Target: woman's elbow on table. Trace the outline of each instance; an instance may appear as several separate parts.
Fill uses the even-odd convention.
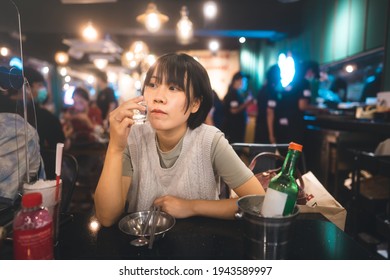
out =
[[[257,194],[258,195],[264,195],[265,193],[265,191],[261,184],[255,176],[254,176],[250,178],[250,179],[240,186],[234,189],[234,192],[240,197],[247,195]]]
[[[105,215],[96,211],[96,217],[101,225],[105,227],[109,227],[113,225],[116,222],[117,218],[114,218],[110,216]]]
[[[96,199],[96,196],[95,198],[95,215],[101,225],[105,227],[109,227],[113,225],[119,218],[123,212],[123,207],[116,207],[112,205],[107,205]]]

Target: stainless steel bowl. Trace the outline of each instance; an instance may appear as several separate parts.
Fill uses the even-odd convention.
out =
[[[146,221],[149,211],[141,211],[139,212],[131,213],[122,218],[119,222],[119,229],[126,234],[136,236],[142,236],[142,230]],[[156,238],[161,237],[175,225],[175,218],[167,213],[161,211],[159,215],[157,221],[155,234]],[[148,227],[144,236],[150,236],[153,219],[152,217],[149,222]]]

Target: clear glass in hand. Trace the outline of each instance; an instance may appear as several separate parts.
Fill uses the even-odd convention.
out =
[[[142,101],[137,104],[144,106],[145,107],[145,111],[141,111],[137,109],[134,109],[133,111],[134,115],[133,116],[134,124],[144,124],[146,122],[147,118],[147,106],[145,101]]]

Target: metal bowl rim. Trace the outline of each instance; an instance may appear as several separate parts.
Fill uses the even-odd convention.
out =
[[[139,211],[131,213],[128,214],[121,219],[118,224],[119,229],[124,233],[128,235],[140,237],[138,236],[142,236],[141,234],[136,235],[131,233],[130,232],[125,230],[122,225],[127,222],[127,221],[135,218],[140,216],[140,214],[149,212],[149,210],[144,210],[146,211]],[[160,210],[160,215],[167,219],[172,221],[172,223],[170,226],[163,230],[155,233],[156,236],[159,235],[163,234],[173,228],[173,227],[176,223],[176,219],[171,215],[165,212],[161,211]],[[151,235],[148,233],[143,236],[147,236]]]

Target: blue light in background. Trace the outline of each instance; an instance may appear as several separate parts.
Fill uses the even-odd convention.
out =
[[[278,58],[278,66],[280,67],[281,75],[281,82],[283,87],[285,87],[290,84],[294,77],[295,73],[295,65],[294,60],[291,55],[286,56],[284,53],[281,53]]]
[[[13,57],[12,59],[11,57],[9,64],[11,67],[15,67],[21,70],[23,67],[23,65],[21,59],[17,57]]]
[[[72,106],[74,103],[72,95],[73,96],[74,89],[75,91],[75,86],[69,86],[68,90],[67,88],[64,94],[64,104],[68,106]]]

